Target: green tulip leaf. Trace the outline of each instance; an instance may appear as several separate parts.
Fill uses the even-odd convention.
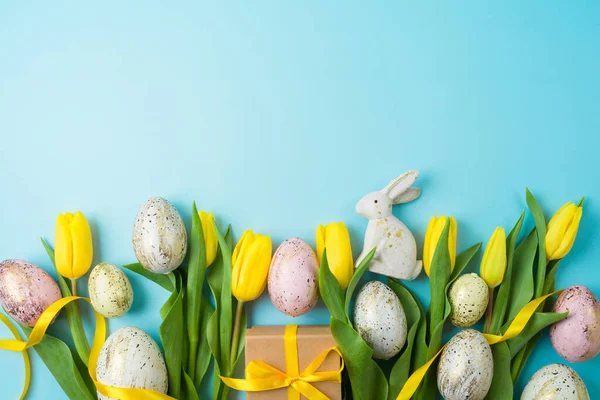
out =
[[[513,400],[513,383],[511,375],[511,356],[510,351],[506,342],[501,342],[492,346],[492,351],[494,364],[493,373],[493,378],[491,386],[485,399],[488,400]]]
[[[543,292],[547,264],[545,248],[546,226],[546,222],[542,211],[537,201],[531,192],[527,188],[526,195],[527,204],[534,220],[538,237],[538,263],[535,281],[534,292],[535,298],[540,297]]]
[[[195,386],[199,387],[206,374],[207,373],[212,355],[208,340],[208,327],[210,318],[214,312],[214,308],[206,298],[204,298],[201,305],[200,330],[203,333],[200,337],[198,353],[196,361],[195,377],[193,379]]]
[[[504,323],[512,321],[521,309],[533,298],[534,290],[533,266],[535,258],[538,243],[538,239],[535,228],[529,234],[517,247],[515,251],[512,270],[511,285],[507,314]]]
[[[165,359],[169,373],[169,395],[176,398],[180,398],[182,378],[182,362],[184,351],[185,336],[186,334],[185,329],[183,307],[184,290],[181,274],[175,274],[177,282],[177,290],[173,291],[167,301],[159,311],[163,320],[159,328],[159,334],[164,351]]]
[[[399,281],[394,279],[388,279],[388,284],[398,297],[404,309],[406,316],[408,331],[405,347],[393,367],[390,374],[388,400],[395,400],[410,375],[410,368],[412,359],[414,342],[421,318],[425,318],[421,311],[421,308],[415,295]]]
[[[165,275],[153,273],[145,269],[141,264],[137,263],[123,265],[123,267],[136,273],[143,276],[148,279],[162,287],[169,292],[173,292],[175,289],[176,283],[173,276],[170,274]]]
[[[184,370],[183,374],[182,399],[191,400],[200,400],[194,383],[187,373]]]
[[[548,313],[536,312],[529,321],[521,333],[516,337],[507,341],[512,357],[516,356],[520,349],[527,344],[528,341],[548,326],[564,319],[568,314],[568,312],[562,313]]]
[[[503,281],[500,286],[495,301],[492,316],[492,320],[490,328],[490,332],[494,334],[498,333],[504,321],[505,314],[508,307],[512,277],[514,254],[517,240],[519,236],[524,220],[525,213],[523,212],[512,230],[506,239],[507,257],[507,266]]]
[[[511,365],[511,374],[512,378],[515,383],[520,375],[526,364],[527,360],[537,344],[541,336],[541,332],[530,339],[526,346],[523,346],[519,352],[515,356]]]
[[[216,259],[209,269],[208,276],[208,283],[215,302],[215,310],[208,319],[207,334],[208,344],[212,354],[214,361],[213,394],[213,399],[223,399],[223,394],[226,389],[219,376],[225,374],[229,367],[222,355],[225,352],[228,360],[230,354],[230,349],[228,348],[224,351],[221,341],[221,333],[223,329],[228,329],[230,337],[232,333],[231,327],[233,323],[230,309],[230,317],[227,325],[222,323],[222,310],[223,284],[225,273],[225,259],[222,246],[219,246]],[[231,229],[229,226],[223,238],[229,249],[232,247],[232,234]],[[231,292],[231,265],[229,265],[229,303],[232,307]]]
[[[439,323],[443,320],[446,299],[445,290],[450,278],[451,268],[451,260],[449,252],[448,245],[450,226],[450,221],[446,221],[444,228],[437,243],[430,268],[430,301],[429,310],[430,322],[429,320],[430,327],[437,327]]]
[[[373,351],[351,325],[342,320],[332,317],[331,320],[331,328],[332,334],[336,341],[344,359],[345,365],[349,375],[354,399],[358,400],[379,399],[386,399],[388,396],[388,383],[384,374],[378,365],[372,358]]]
[[[230,376],[234,371],[231,369],[233,360],[230,360],[231,353],[232,329],[233,322],[232,299],[232,247],[227,241],[216,224],[214,224],[223,262],[220,299],[219,306],[219,345],[220,343],[222,365],[225,369],[221,372],[226,376]]]
[[[370,263],[376,252],[376,248],[373,248],[362,260],[356,268],[347,288],[345,293],[344,312],[349,313],[351,303],[354,292],[360,280],[369,267]]]
[[[543,294],[548,294],[554,292],[556,279],[555,277],[561,260],[551,260],[548,265],[548,272],[546,276],[544,287]]]
[[[189,352],[189,357],[187,361],[187,370],[192,377],[196,378],[196,368],[200,337],[200,322],[203,299],[203,293],[202,293],[206,268],[206,252],[202,225],[195,202],[192,203],[192,222],[189,247],[189,255],[186,286],[185,308],[186,316],[186,324],[188,332]]]
[[[319,269],[319,277],[318,282],[320,295],[327,307],[332,317],[339,319],[348,323],[350,322],[347,312],[344,308],[344,294],[337,280],[329,268],[326,254],[326,250],[324,250],[321,260],[321,265]]]
[[[90,353],[90,349],[84,329],[80,313],[76,304],[72,302],[65,306],[68,324],[73,338],[73,342],[81,360],[87,367]],[[69,285],[57,270],[57,278],[62,297],[68,297],[72,295]],[[42,237],[41,241],[52,263],[55,267],[55,257],[53,249],[49,245]]]
[[[89,381],[90,379],[88,373],[82,374],[75,361],[74,355],[66,344],[62,341],[46,333],[41,342],[33,347],[47,367],[68,398],[72,400],[94,400],[97,398],[95,389],[90,391]],[[27,336],[31,335],[32,328],[21,325],[21,327]]]

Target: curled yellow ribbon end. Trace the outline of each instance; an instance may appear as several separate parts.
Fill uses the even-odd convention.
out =
[[[221,380],[228,386],[236,390],[249,391],[264,391],[288,387],[288,400],[299,400],[301,394],[310,400],[329,400],[326,396],[311,384],[318,382],[341,382],[341,373],[344,367],[343,358],[337,346],[326,350],[317,356],[301,374],[299,373],[297,341],[296,337],[298,325],[287,325],[284,334],[284,343],[287,372],[283,372],[261,361],[252,360],[246,368],[246,379],[229,378],[220,376]],[[317,371],[331,351],[339,354],[341,359],[341,365],[339,370],[322,372]]]
[[[540,297],[531,301],[522,308],[512,322],[505,333],[502,335],[483,334],[489,344],[491,345],[512,339],[521,333],[536,310],[548,297],[558,295],[564,291],[560,290]],[[395,400],[410,400],[414,393],[415,393],[429,368],[441,353],[445,346],[443,346],[437,354],[426,363],[418,369],[409,377],[401,391]]]
[[[106,385],[96,380],[96,367],[99,355],[105,340],[106,334],[106,322],[103,316],[95,312],[96,320],[96,325],[92,347],[88,364],[88,372],[99,393],[108,397],[115,398],[122,400],[177,400],[167,395],[153,390],[137,388],[120,388]],[[33,328],[27,341],[18,340],[0,340],[0,349],[16,352],[23,352],[26,372],[26,380],[21,399],[22,400],[25,396],[28,390],[30,381],[30,370],[29,359],[26,352],[27,349],[40,343],[46,331],[53,320],[63,307],[72,302],[78,300],[83,300],[91,304],[90,299],[76,296],[70,296],[58,300],[47,308],[42,314]],[[17,339],[19,337],[18,333],[7,318],[0,314],[0,318],[11,330]]]
[[[28,391],[30,383],[31,377],[31,371],[30,360],[28,355],[27,350],[23,350],[22,353],[24,363],[25,373],[25,380],[23,389],[20,398],[20,400],[24,399]],[[0,319],[9,329],[15,338],[15,339],[20,340],[20,335],[17,329],[5,315],[0,314]]]

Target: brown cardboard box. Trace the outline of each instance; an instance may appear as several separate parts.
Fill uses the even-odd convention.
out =
[[[247,329],[245,339],[245,353],[246,365],[253,360],[260,360],[281,371],[286,372],[286,362],[284,348],[284,336],[285,326],[260,326]],[[299,366],[300,374],[322,352],[336,346],[335,341],[331,334],[329,326],[298,326],[297,339]],[[246,396],[247,400],[288,400],[288,388],[282,388],[273,390],[257,392],[247,392]],[[312,385],[332,400],[341,400],[341,384],[334,382],[317,382]],[[337,353],[331,352],[320,367],[318,371],[330,371],[339,369],[341,360]],[[305,396],[301,396],[301,400],[306,400]]]

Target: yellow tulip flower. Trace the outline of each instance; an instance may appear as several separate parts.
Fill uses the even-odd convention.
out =
[[[70,279],[76,279],[86,274],[91,266],[93,254],[93,248],[91,231],[88,222],[83,214],[79,211],[74,214],[71,213],[59,214],[56,221],[55,244],[55,264],[58,272],[63,276]]]
[[[214,225],[214,217],[213,213],[207,213],[203,211],[198,212],[201,223],[205,243],[206,261],[206,267],[210,266],[214,261],[216,257],[218,246],[218,241]]]
[[[316,232],[316,239],[317,257],[320,265],[324,249],[327,249],[327,261],[331,271],[338,281],[342,289],[347,288],[354,272],[354,268],[349,234],[344,222],[338,223],[330,223],[325,226],[319,225]]]
[[[571,249],[575,241],[582,215],[582,207],[568,202],[556,212],[548,224],[545,241],[546,255],[548,260],[556,260],[565,257]]]
[[[245,302],[254,300],[260,296],[266,287],[268,274],[272,253],[272,242],[270,237],[259,234],[255,234],[250,230],[246,230],[237,244],[232,255],[232,294],[241,302]]]
[[[506,241],[506,235],[504,230],[501,226],[495,229],[495,230],[487,244],[480,266],[480,272],[481,278],[485,281],[489,288],[494,288],[500,285],[503,281],[507,266]]]
[[[424,269],[427,275],[430,276],[430,269],[435,250],[448,218],[444,216],[439,217],[433,216],[430,221],[427,228],[425,237],[423,253],[423,259]],[[449,218],[450,223],[449,230],[448,246],[451,262],[451,271],[454,269],[456,256],[457,224],[454,217]]]

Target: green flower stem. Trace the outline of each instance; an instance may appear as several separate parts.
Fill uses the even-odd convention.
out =
[[[231,370],[230,372],[233,373],[233,364],[237,357],[238,347],[239,343],[240,329],[241,318],[243,309],[244,302],[239,300],[238,300],[237,304],[234,328],[232,336],[232,342],[230,359],[232,363]]]
[[[90,348],[84,329],[81,317],[79,306],[77,302],[72,303],[73,307],[67,307],[67,316],[75,347],[80,357],[87,367],[90,354]],[[71,296],[77,296],[77,279],[71,279]]]
[[[488,288],[489,294],[488,306],[487,306],[485,322],[484,329],[483,333],[490,333],[491,323],[492,325],[492,317],[494,298],[494,288],[489,287],[491,288]]]

